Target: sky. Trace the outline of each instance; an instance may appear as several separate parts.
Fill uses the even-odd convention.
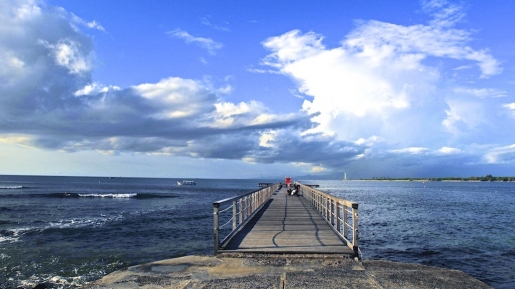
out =
[[[407,1],[352,0],[346,1],[207,1],[193,0],[161,1],[134,1],[0,0],[0,174],[196,178],[254,178],[294,176],[329,176],[352,179],[381,177],[515,176],[515,33],[515,2],[504,0],[494,1]]]

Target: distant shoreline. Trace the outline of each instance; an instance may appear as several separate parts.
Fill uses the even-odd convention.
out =
[[[387,181],[394,182],[484,182],[486,181],[474,180],[441,180],[421,179],[414,179],[412,180],[400,179],[353,179],[351,180],[343,180],[346,181],[366,181],[383,182]],[[496,181],[496,182],[500,182],[499,181]],[[501,182],[503,182],[504,181],[500,181]],[[509,182],[511,181],[506,181]]]
[[[496,177],[491,175],[488,175],[483,177],[473,177],[461,178],[455,177],[433,178],[396,178],[382,177],[378,178],[353,180],[351,181],[401,181],[410,182],[414,181],[419,182],[515,182],[515,177],[511,176],[507,177],[507,176]],[[346,181],[348,180],[343,180]]]

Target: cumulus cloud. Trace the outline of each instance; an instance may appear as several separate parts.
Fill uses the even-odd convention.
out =
[[[187,43],[193,43],[205,49],[211,54],[215,54],[217,50],[221,49],[223,46],[223,44],[215,41],[209,38],[200,37],[194,36],[185,31],[184,31],[180,29],[176,29],[168,32],[166,33],[172,36],[183,40]]]
[[[261,103],[253,101],[234,104],[223,100],[220,96],[231,92],[231,86],[215,87],[208,81],[169,77],[155,83],[145,83],[123,88],[113,85],[105,85],[92,81],[94,49],[91,38],[75,26],[78,20],[60,8],[39,6],[39,2],[20,0],[0,11],[2,21],[0,32],[0,133],[5,142],[69,151],[92,150],[113,154],[124,152],[177,155],[199,157],[239,159],[260,150],[259,141],[263,133],[284,128],[303,129],[310,126],[309,118],[304,114],[276,115]],[[198,38],[187,38],[193,41],[198,41],[210,49],[220,48],[219,44]]]
[[[464,7],[443,0],[423,1],[423,10],[433,18],[428,23],[406,26],[373,20],[356,22],[356,26],[337,47],[325,47],[324,36],[315,32],[304,33],[294,30],[266,39],[262,45],[271,52],[261,63],[292,79],[298,86],[296,94],[306,96],[302,108],[307,114],[313,114],[312,121],[319,124],[301,134],[321,134],[339,141],[352,141],[360,150],[353,156],[361,161],[391,159],[392,163],[408,165],[408,159],[400,158],[400,155],[437,155],[441,158],[457,156],[461,149],[442,146],[447,143],[491,141],[484,137],[498,135],[496,126],[503,117],[489,113],[499,111],[500,105],[512,110],[511,104],[499,104],[495,99],[509,96],[505,90],[493,88],[471,88],[458,82],[454,85],[444,78],[442,68],[433,64],[435,59],[458,61],[465,63],[454,71],[476,68],[476,79],[486,79],[502,72],[499,62],[484,48],[474,49],[470,44],[472,40],[471,31],[455,28],[465,16]],[[421,166],[428,160],[410,157],[413,162]],[[464,159],[466,154],[460,154],[459,158]]]

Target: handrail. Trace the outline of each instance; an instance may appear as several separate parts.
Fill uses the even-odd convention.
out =
[[[312,187],[298,183],[294,183],[299,188],[300,194],[304,196],[320,214],[324,219],[342,239],[346,241],[348,246],[353,250],[356,256],[360,257],[359,251],[358,210],[358,204],[353,202],[336,197],[312,188]],[[349,241],[349,229],[352,233],[352,239]]]
[[[281,185],[279,182],[260,189],[238,196],[217,201],[213,203],[214,227],[214,255],[217,255],[221,244],[223,244],[231,238],[263,205]],[[232,222],[232,229],[220,242],[220,229]],[[232,218],[226,217],[227,221],[222,225],[220,227],[220,214],[228,212],[232,212]]]

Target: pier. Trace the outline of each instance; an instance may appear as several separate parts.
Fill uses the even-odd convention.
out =
[[[358,218],[358,204],[339,198],[335,197],[306,185],[295,183],[299,192],[299,196],[291,196],[287,194],[287,188],[278,183],[240,196],[219,201],[213,203],[214,215],[214,254],[225,253],[293,254],[335,254],[359,257]]]
[[[134,266],[114,272],[83,288],[94,289],[123,288],[392,288],[412,288],[416,289],[435,288],[492,288],[460,271],[419,265],[378,260],[364,260],[356,262],[346,256],[360,258],[358,231],[358,204],[319,191],[309,186],[295,183],[301,196],[289,196],[285,187],[280,184],[273,184],[243,195],[214,202],[214,256],[186,256]]]

